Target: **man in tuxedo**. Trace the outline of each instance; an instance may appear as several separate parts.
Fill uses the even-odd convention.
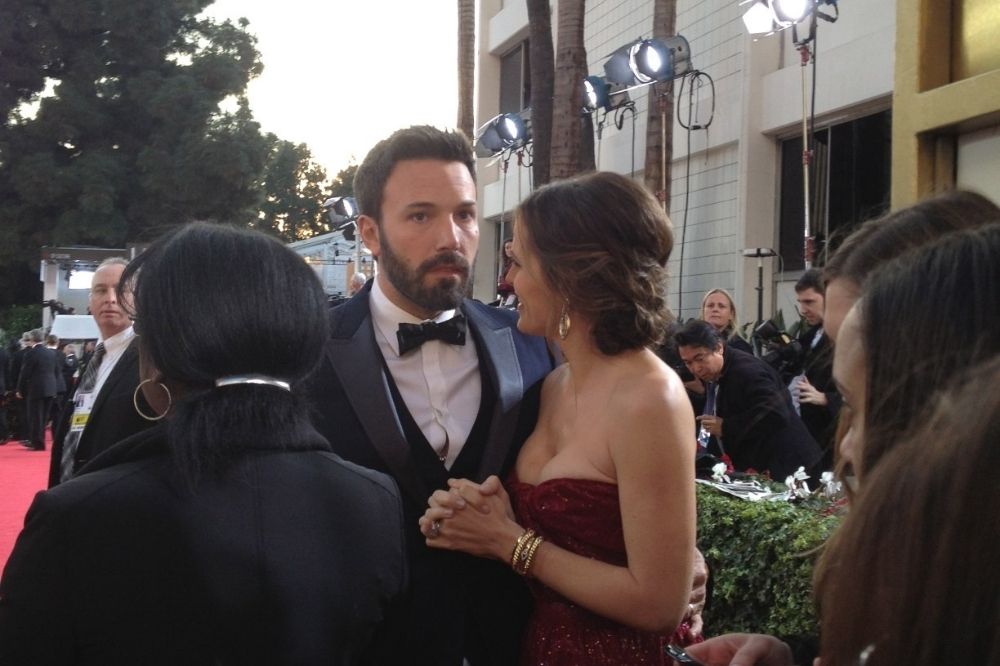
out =
[[[481,481],[491,474],[506,475],[537,417],[539,383],[553,366],[545,343],[516,331],[516,314],[465,298],[478,246],[478,225],[473,150],[463,134],[415,126],[397,132],[375,146],[358,169],[354,186],[360,209],[359,232],[378,263],[379,273],[361,292],[332,311],[332,332],[325,359],[310,385],[316,425],[338,454],[349,460],[392,475],[403,494],[411,586],[409,598],[383,644],[379,664],[502,665],[516,663],[521,634],[531,606],[524,585],[506,564],[460,553],[428,549],[417,525],[431,493],[455,476]],[[330,507],[341,512],[351,507]]]
[[[28,443],[23,445],[28,449],[38,451],[45,451],[45,429],[53,400],[57,392],[57,382],[61,381],[61,373],[57,365],[56,353],[43,344],[43,333],[40,328],[30,332],[30,347],[24,354],[17,384],[17,397],[26,400],[26,408]]]
[[[94,354],[76,387],[71,410],[68,406],[55,436],[49,476],[49,488],[71,478],[90,460],[119,441],[151,425],[137,413],[133,400],[138,400],[140,408],[148,408],[141,394],[134,398],[139,382],[139,363],[137,346],[132,344],[135,338],[131,322],[119,301],[118,284],[127,262],[124,258],[111,258],[102,262],[94,273],[89,298],[89,309],[97,324],[101,337]]]

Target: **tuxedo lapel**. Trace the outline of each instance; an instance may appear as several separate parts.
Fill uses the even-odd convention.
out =
[[[353,299],[343,306],[344,312],[335,325],[327,350],[327,355],[350,403],[373,447],[395,477],[401,488],[420,503],[425,502],[430,493],[415,464],[398,415],[392,400],[380,351],[376,343],[368,303],[368,291],[361,297]]]
[[[492,417],[486,446],[479,469],[479,480],[500,471],[509,453],[512,444],[522,397],[525,389],[521,368],[516,353],[512,330],[509,326],[497,324],[482,314],[475,303],[466,301],[464,310],[476,339],[480,364],[487,363],[487,375],[493,384],[497,398],[492,411]]]

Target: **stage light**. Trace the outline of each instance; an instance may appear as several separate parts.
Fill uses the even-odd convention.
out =
[[[584,81],[583,109],[586,114],[600,108],[604,108],[608,111],[611,107],[609,94],[610,86],[601,76],[588,76]]]
[[[770,7],[774,16],[775,21],[779,26],[786,27],[799,22],[805,19],[813,9],[813,2],[810,0],[769,0]]]
[[[610,55],[604,66],[607,81],[629,87],[670,80],[687,73],[690,69],[690,49],[687,41],[683,36],[679,35],[662,40],[658,39],[639,40],[621,47]]]
[[[769,34],[775,30],[774,15],[764,0],[754,0],[748,10],[744,13],[742,18],[747,29],[751,35],[762,34]]]
[[[476,149],[476,154],[481,157],[490,157],[501,153],[509,149],[516,149],[526,144],[530,139],[530,109],[526,109],[518,113],[501,113],[489,121],[477,132]]]

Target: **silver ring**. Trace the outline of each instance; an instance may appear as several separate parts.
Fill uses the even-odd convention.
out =
[[[438,520],[433,520],[431,524],[429,532],[429,538],[437,538],[440,534],[441,522]]]

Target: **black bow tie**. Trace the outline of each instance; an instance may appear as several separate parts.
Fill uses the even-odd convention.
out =
[[[397,333],[400,356],[419,347],[428,340],[439,340],[449,344],[458,345],[464,345],[466,338],[466,322],[463,315],[458,314],[451,319],[440,323],[428,322],[417,324],[400,323]]]

